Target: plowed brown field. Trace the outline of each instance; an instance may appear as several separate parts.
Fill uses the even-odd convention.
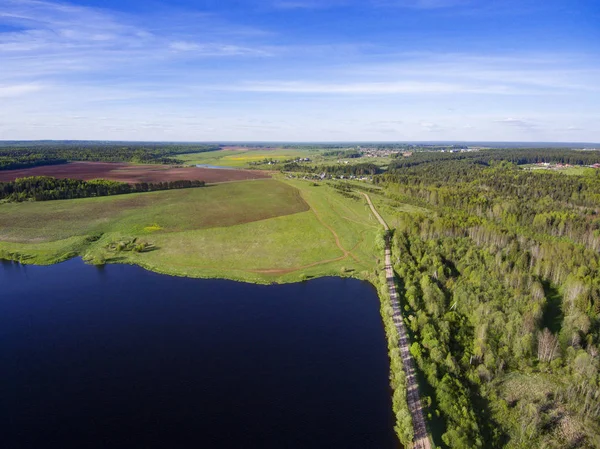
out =
[[[66,178],[86,180],[95,179],[104,179],[129,183],[152,182],[160,182],[180,180],[200,180],[210,183],[268,178],[270,174],[254,170],[216,169],[189,167],[180,168],[160,165],[136,165],[124,163],[90,162],[73,162],[66,164],[34,167],[29,169],[9,170],[0,171],[0,182],[12,181],[18,178],[32,176],[49,176],[59,178]]]

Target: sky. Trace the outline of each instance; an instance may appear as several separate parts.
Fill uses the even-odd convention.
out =
[[[600,142],[600,2],[596,0],[235,0],[82,0],[66,2],[26,0],[0,0],[0,140],[74,139],[107,140],[198,141],[502,141]]]

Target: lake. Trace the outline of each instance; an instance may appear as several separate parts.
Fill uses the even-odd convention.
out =
[[[225,170],[229,170],[234,169],[233,167],[223,166],[219,166],[207,164],[196,164],[196,167],[199,168],[221,169]]]
[[[388,378],[389,364],[376,291],[370,284],[351,279],[325,278],[296,284],[265,286],[218,280],[203,280],[171,277],[149,272],[135,266],[115,265],[97,268],[75,259],[49,267],[24,266],[6,262],[0,264],[0,413],[2,448],[191,448],[397,448]]]

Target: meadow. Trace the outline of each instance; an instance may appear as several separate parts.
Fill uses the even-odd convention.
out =
[[[592,175],[596,173],[596,169],[584,166],[573,166],[558,168],[548,168],[534,164],[526,164],[519,167],[525,170],[529,170],[535,173],[550,173],[563,174],[573,176]]]
[[[364,201],[345,197],[326,183],[316,186],[304,180],[273,179],[228,183],[204,188],[134,194],[121,196],[1,205],[3,213],[0,217],[0,255],[27,263],[49,264],[80,255],[95,263],[134,263],[157,272],[194,277],[216,277],[255,282],[290,282],[325,275],[340,275],[368,278],[377,264],[375,242],[378,226]],[[152,251],[114,251],[120,242],[123,247],[134,240],[148,244]]]
[[[279,148],[267,149],[232,148],[217,151],[193,153],[179,155],[176,157],[187,165],[208,165],[241,168],[247,168],[252,167],[252,163],[256,163],[268,159],[280,160],[280,161],[304,157],[312,158],[320,154],[320,150],[284,149],[277,149]]]

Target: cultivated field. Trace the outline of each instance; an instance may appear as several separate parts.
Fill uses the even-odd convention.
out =
[[[0,171],[0,182],[11,181],[18,178],[30,176],[50,176],[58,178],[66,178],[87,180],[99,178],[129,183],[152,182],[160,182],[180,180],[202,180],[208,183],[213,183],[254,179],[269,178],[268,174],[259,171],[241,170],[220,170],[192,167],[174,167],[162,165],[138,165],[123,163],[95,162],[73,162],[66,164],[43,166],[17,170],[6,170]]]
[[[308,206],[296,189],[277,181],[268,179],[195,188],[81,199],[39,202],[11,203],[1,205],[0,224],[0,240],[25,243],[60,240],[68,237],[110,232],[129,233],[135,235],[144,235],[148,233],[170,233],[216,227],[224,227],[307,211]]]
[[[135,263],[158,272],[195,277],[218,277],[257,282],[289,282],[324,275],[343,275],[367,278],[376,266],[378,253],[374,245],[379,227],[364,200],[347,198],[328,185],[313,186],[310,182],[299,180],[257,180],[191,189],[73,200],[3,204],[0,216],[0,252],[28,263],[51,263],[78,255],[94,260],[104,260],[108,263]],[[153,244],[153,251],[137,253],[130,251],[115,252],[110,246],[121,241],[130,241],[135,238]]]
[[[291,159],[308,157],[312,158],[319,155],[320,151],[314,150],[278,149],[273,148],[251,149],[238,147],[228,147],[221,150],[208,152],[177,155],[178,159],[182,160],[185,164],[194,165],[198,164],[242,168],[252,167],[251,163],[261,162],[265,159],[270,159],[283,161]]]

